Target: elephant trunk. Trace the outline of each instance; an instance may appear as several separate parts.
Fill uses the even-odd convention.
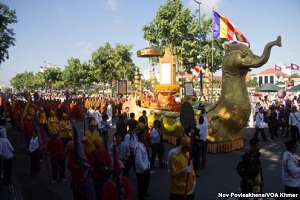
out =
[[[269,59],[271,51],[271,48],[276,45],[280,47],[282,46],[281,41],[281,36],[278,36],[276,40],[268,43],[265,47],[263,52],[261,56],[253,60],[253,62],[249,65],[253,68],[257,68],[260,67],[266,63]]]

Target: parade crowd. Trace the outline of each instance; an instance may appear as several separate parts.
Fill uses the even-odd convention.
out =
[[[14,149],[7,136],[5,125],[8,121],[14,129],[18,131],[30,157],[31,174],[36,177],[41,172],[41,160],[49,161],[49,181],[53,184],[66,181],[66,171],[68,170],[70,174],[72,192],[74,200],[91,199],[95,196],[97,200],[105,199],[133,199],[137,196],[139,200],[151,197],[148,192],[152,170],[158,167],[166,169],[170,176],[169,200],[187,199],[191,200],[195,199],[195,189],[200,170],[204,170],[206,166],[208,121],[204,107],[199,107],[201,113],[194,130],[185,130],[181,137],[177,139],[175,148],[166,153],[163,146],[162,119],[156,119],[152,125],[148,123],[147,110],[143,111],[141,116],[137,116],[126,107],[122,111],[122,105],[127,99],[101,97],[97,99],[66,99],[62,101],[55,99],[43,99],[35,100],[33,96],[27,95],[25,100],[9,99],[1,99],[0,136],[0,148],[2,179],[2,184],[10,184],[13,167]],[[255,131],[250,142],[251,149],[243,155],[235,170],[241,177],[241,193],[262,193],[264,184],[263,170],[261,166],[259,132],[264,142],[271,142],[281,135],[287,138],[285,154],[283,154],[282,175],[285,193],[298,195],[295,199],[299,199],[300,173],[299,161],[295,153],[299,138],[300,115],[298,111],[300,96],[292,101],[289,97],[282,100],[270,101],[266,98],[258,98],[253,108],[255,112],[254,118],[255,124]],[[84,119],[84,129],[82,137],[74,124],[75,119]],[[130,180],[132,175],[136,175],[137,185],[136,195]],[[116,117],[115,132],[112,133],[113,117]],[[267,123],[270,138],[268,138],[264,128]],[[109,140],[109,134],[113,134],[113,142]]]

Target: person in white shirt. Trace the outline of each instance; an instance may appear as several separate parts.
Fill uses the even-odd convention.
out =
[[[130,153],[130,154],[126,162],[125,164],[124,162],[125,167],[123,171],[123,175],[127,177],[129,177],[129,173],[132,166],[134,166],[135,161],[134,158],[134,151],[138,141],[138,139],[136,135],[136,128],[138,127],[131,125],[133,126],[129,126],[129,130],[125,136],[124,139],[124,143],[129,147]]]
[[[108,117],[107,123],[111,126],[112,126],[112,119],[113,115],[112,104],[113,103],[109,102],[107,108],[106,115],[107,113]]]
[[[102,123],[102,115],[99,110],[100,108],[100,106],[97,106],[94,113],[94,118],[96,122],[98,127],[98,131],[99,131]]]
[[[200,115],[198,121],[199,124],[195,127],[199,130],[199,136],[200,134],[198,141],[199,139],[200,147],[200,152],[201,168],[204,169],[205,169],[206,164],[207,150],[207,140],[208,124],[208,120],[207,115],[204,110],[203,114]],[[198,168],[198,163],[197,165],[194,161],[194,168],[196,176],[197,176],[196,168],[197,170]]]
[[[298,194],[298,197],[294,199],[298,199],[300,195],[300,189],[299,191],[300,183],[300,169],[299,160],[295,154],[297,149],[298,144],[296,140],[291,139],[290,141],[285,142],[286,148],[286,150],[283,155],[282,162],[282,178],[283,184],[285,188],[285,193],[290,194]]]
[[[140,200],[147,196],[150,196],[147,192],[149,186],[150,180],[150,164],[147,150],[143,142],[146,138],[145,127],[143,123],[139,122],[137,130],[137,134],[138,140],[135,150],[135,167],[137,178],[138,198]]]
[[[262,106],[261,108],[260,106],[259,111],[256,115],[255,120],[256,127],[255,125],[255,131],[254,138],[257,138],[258,137],[258,133],[260,132],[263,139],[263,141],[268,141],[265,134],[264,129],[264,110]]]
[[[89,125],[91,121],[94,120],[95,115],[95,111],[93,106],[92,106],[87,110],[87,115]]]
[[[39,140],[37,132],[37,130],[34,130],[32,136],[30,140],[29,147],[28,151],[29,151],[30,158],[31,164],[31,174],[33,175],[39,173],[41,171],[40,160],[40,151]]]
[[[3,164],[3,179],[2,183],[3,185],[7,185],[11,183],[12,171],[13,167],[14,149],[11,144],[9,140],[7,138],[1,137],[0,140],[0,159],[2,160]]]
[[[297,109],[297,106],[293,105],[292,108],[291,112],[289,116],[289,123],[290,127],[291,137],[296,140],[299,140],[299,130],[300,122],[299,124],[300,120],[300,114]]]
[[[159,168],[165,168],[165,166],[163,164],[163,159],[162,161],[163,154],[162,137],[163,137],[161,132],[160,131],[161,127],[161,123],[159,120],[155,120],[154,122],[154,126],[151,130],[151,150],[152,150],[150,162],[151,164],[151,168],[155,168],[155,161],[156,155],[158,155],[159,163]]]

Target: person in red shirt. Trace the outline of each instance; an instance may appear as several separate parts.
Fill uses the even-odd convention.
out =
[[[52,173],[52,184],[56,182],[57,180],[65,181],[65,154],[64,147],[62,141],[58,138],[58,134],[57,130],[53,129],[51,129],[49,130],[50,138],[47,142],[46,147],[47,155],[51,156],[50,157]],[[58,175],[59,175],[59,179],[58,180]]]
[[[96,149],[93,151],[87,154],[87,158],[92,170],[92,177],[94,181],[94,185],[96,194],[97,200],[102,200],[103,185],[105,181],[110,178],[109,177],[110,169],[109,169],[111,162],[110,157],[108,151],[102,150],[102,139],[101,137],[97,137],[94,141],[93,143]]]
[[[70,186],[73,191],[73,198],[76,200],[84,200],[86,199],[85,194],[84,182],[84,178],[81,171],[81,166],[79,160],[75,158],[74,148],[74,144],[73,141],[69,141],[66,145],[66,150],[70,157],[68,162],[67,169],[70,171],[71,175],[71,184]]]
[[[116,182],[116,174],[114,169],[114,165],[112,162],[110,166],[111,171],[111,175],[109,179],[105,182],[103,186],[103,190],[102,199],[118,200],[119,198],[118,199],[119,190],[121,190],[119,187],[117,191],[116,185],[120,185],[117,183]],[[127,177],[122,175],[122,172],[124,168],[124,164],[119,160],[118,162],[119,166],[119,177],[121,178],[122,191],[121,191],[124,198],[122,199],[126,200],[130,200],[133,199],[133,195],[134,195],[132,186],[130,181]]]

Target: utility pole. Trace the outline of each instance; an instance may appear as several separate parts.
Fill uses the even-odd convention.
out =
[[[199,1],[197,0],[193,0],[198,4],[199,8],[199,58],[198,56],[199,60],[199,64],[201,64],[201,18],[200,5],[203,4]],[[200,77],[200,100],[203,94],[203,67],[200,71],[200,75],[199,73]]]

